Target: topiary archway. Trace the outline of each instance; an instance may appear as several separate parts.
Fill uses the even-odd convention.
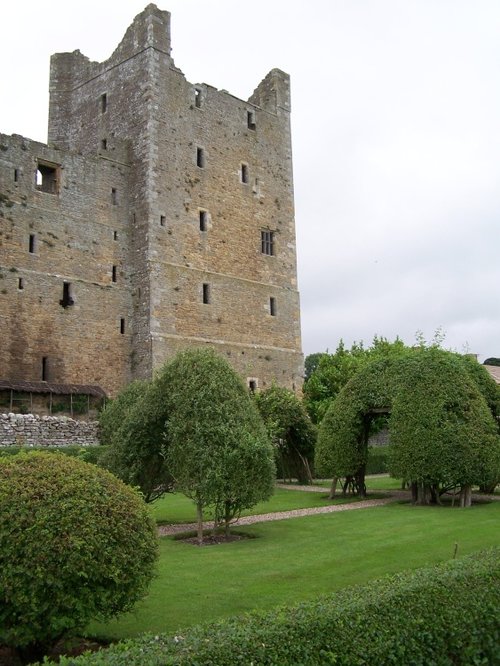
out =
[[[440,495],[447,490],[459,488],[461,505],[468,506],[471,502],[471,486],[484,484],[489,480],[500,477],[500,440],[497,423],[492,413],[491,400],[485,400],[485,394],[492,389],[482,375],[478,380],[477,370],[459,355],[434,348],[418,349],[408,351],[398,357],[369,363],[350,380],[329,408],[319,428],[315,465],[318,474],[336,477],[349,477],[353,479],[356,492],[363,497],[366,493],[365,477],[369,423],[374,414],[384,411],[388,412],[391,436],[389,468],[392,474],[411,482],[414,502],[420,504],[439,502]]]

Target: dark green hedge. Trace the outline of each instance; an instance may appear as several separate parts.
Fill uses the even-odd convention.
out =
[[[88,463],[98,464],[101,457],[109,447],[105,446],[87,446],[69,445],[67,446],[58,446],[29,447],[9,446],[0,448],[0,458],[15,455],[20,452],[39,451],[51,453],[62,453],[69,456],[78,458]]]
[[[355,666],[411,665],[416,666],[474,665],[491,666],[500,663],[500,549],[495,549],[433,567],[388,577],[359,588],[351,588],[315,601],[195,627],[181,632],[176,636],[147,636],[119,643],[106,650],[78,658],[62,658],[60,666],[130,666],[207,665],[217,666],[252,665]]]
[[[388,464],[389,446],[384,444],[383,446],[371,447],[368,451],[368,456],[365,474],[381,474],[389,472]]]

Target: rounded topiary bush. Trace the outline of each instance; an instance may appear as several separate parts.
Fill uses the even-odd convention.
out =
[[[128,610],[143,596],[153,575],[158,546],[156,527],[140,495],[105,470],[65,455],[27,452],[0,461],[0,644],[16,647],[36,656],[61,637],[82,627],[91,619],[106,619]]]

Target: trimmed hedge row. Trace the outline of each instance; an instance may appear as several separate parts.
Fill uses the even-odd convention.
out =
[[[61,453],[68,456],[77,458],[86,462],[94,464],[98,464],[100,459],[109,448],[103,445],[97,446],[87,446],[69,445],[59,447],[53,446],[29,447],[9,446],[0,448],[0,458],[5,457],[9,457],[18,453],[23,452],[40,451],[50,453]]]
[[[463,665],[490,666],[500,663],[500,548],[432,567],[384,578],[362,587],[349,589],[292,607],[281,607],[271,612],[258,613],[194,627],[176,636],[145,636],[119,643],[105,650],[75,658],[61,658],[60,666],[144,666],[193,665],[232,666],[236,664],[325,666],[402,665],[426,666]]]
[[[388,462],[389,450],[389,445],[383,445],[369,448],[365,474],[381,474],[389,472]]]

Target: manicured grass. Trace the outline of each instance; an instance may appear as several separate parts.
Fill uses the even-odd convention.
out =
[[[161,555],[158,576],[153,583],[148,597],[136,607],[136,611],[106,625],[93,623],[88,629],[90,634],[111,638],[133,636],[141,632],[176,631],[191,625],[257,608],[267,609],[281,603],[292,603],[397,571],[423,566],[452,558],[457,543],[459,556],[490,546],[500,544],[500,502],[472,506],[468,509],[433,507],[418,507],[396,503],[381,507],[333,513],[259,524],[243,528],[245,532],[257,538],[201,548],[168,538],[161,539]]]
[[[344,503],[353,499],[344,500],[340,496],[334,500],[328,500],[328,489],[325,488],[325,493],[291,490],[276,488],[274,494],[269,501],[260,503],[248,511],[244,511],[241,515],[253,515],[304,508],[309,508]],[[191,523],[196,521],[196,512],[194,502],[180,493],[166,495],[151,505],[154,517],[159,524]],[[210,520],[212,516],[208,511],[205,519]]]

